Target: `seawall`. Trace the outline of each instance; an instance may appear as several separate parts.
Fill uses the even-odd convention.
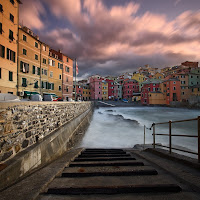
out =
[[[43,166],[56,159],[72,147],[83,133],[89,124],[93,111],[93,104],[90,102],[19,102],[15,103],[4,103],[0,104],[0,159],[0,190],[6,187],[20,179],[36,169]]]

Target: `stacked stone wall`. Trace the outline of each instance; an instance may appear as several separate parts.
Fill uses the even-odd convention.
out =
[[[0,163],[3,163],[13,157],[20,152],[33,145],[47,136],[60,127],[78,116],[86,111],[91,108],[92,105],[91,102],[28,102],[18,102],[16,103],[0,103]]]

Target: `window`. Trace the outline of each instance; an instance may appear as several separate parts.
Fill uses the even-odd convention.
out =
[[[50,72],[50,76],[52,79],[53,75],[53,72],[51,70]]]
[[[182,95],[184,95],[184,92],[182,92]]]
[[[39,88],[38,83],[38,82],[37,80],[34,84],[34,88]]]
[[[43,45],[43,51],[46,51],[46,47],[47,46]]]
[[[35,60],[38,60],[38,56],[39,55],[35,54]]]
[[[25,49],[23,49],[23,55],[27,55],[27,50]]]
[[[0,80],[1,78],[1,67],[0,69]]]
[[[52,66],[55,66],[55,61],[52,60]]]
[[[47,70],[46,69],[42,69],[42,74],[47,75]]]
[[[5,58],[5,47],[1,45],[0,46],[0,57]]]
[[[59,77],[60,81],[62,78],[62,76],[60,74]]]
[[[40,68],[33,65],[32,70],[32,74],[40,75]]]
[[[14,24],[14,17],[10,12],[10,19]]]
[[[193,76],[190,77],[193,78]]]
[[[0,33],[1,35],[3,31],[2,28],[2,23],[0,23]]]
[[[68,57],[66,61],[69,62]]]
[[[35,47],[38,48],[38,44],[39,43],[35,42]]]
[[[23,35],[23,41],[27,41],[27,39],[26,35]]]
[[[13,41],[14,37],[13,36],[13,31],[9,30],[9,39]]]
[[[46,64],[46,59],[43,58],[43,64]]]
[[[48,83],[48,89],[53,90],[54,90],[54,83]]]
[[[9,81],[13,81],[13,72],[9,71]]]
[[[176,90],[176,87],[174,87],[173,90]]]
[[[14,0],[10,0],[10,1],[14,6]]]
[[[20,72],[27,73],[29,73],[29,64],[27,63],[25,63],[21,61],[20,64]]]
[[[68,87],[66,87],[66,92],[68,92]]]
[[[7,48],[7,59],[12,61],[15,62],[15,52]]]
[[[22,78],[22,85],[23,87],[27,87],[27,79],[26,78]]]
[[[3,7],[1,3],[0,6],[0,12],[3,12]]]
[[[66,66],[66,67],[65,71],[68,72],[69,72],[69,67]]]
[[[68,82],[68,77],[66,77],[66,82]]]
[[[63,69],[63,64],[58,63],[58,67],[59,69]]]

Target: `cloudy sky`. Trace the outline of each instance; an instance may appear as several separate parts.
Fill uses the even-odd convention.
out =
[[[200,61],[200,0],[22,0],[23,3],[20,9],[20,23],[30,28],[41,37],[39,38],[56,50],[61,49],[63,53],[73,58],[77,58],[79,67],[79,77],[83,78],[89,75],[95,74],[106,75],[117,75],[126,72],[132,72],[138,69],[138,67],[148,64],[153,67],[161,67],[177,65],[185,61]]]

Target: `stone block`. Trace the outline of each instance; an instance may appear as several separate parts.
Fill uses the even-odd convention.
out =
[[[15,153],[18,153],[19,152],[21,148],[20,145],[16,145],[15,148]]]
[[[9,151],[9,152],[4,153],[2,157],[1,161],[5,161],[6,160],[11,156],[13,155],[13,151]]]
[[[24,140],[22,144],[22,148],[26,148],[29,144],[29,140]]]
[[[28,138],[32,135],[31,132],[32,131],[28,131],[27,133],[26,131],[26,138]]]

